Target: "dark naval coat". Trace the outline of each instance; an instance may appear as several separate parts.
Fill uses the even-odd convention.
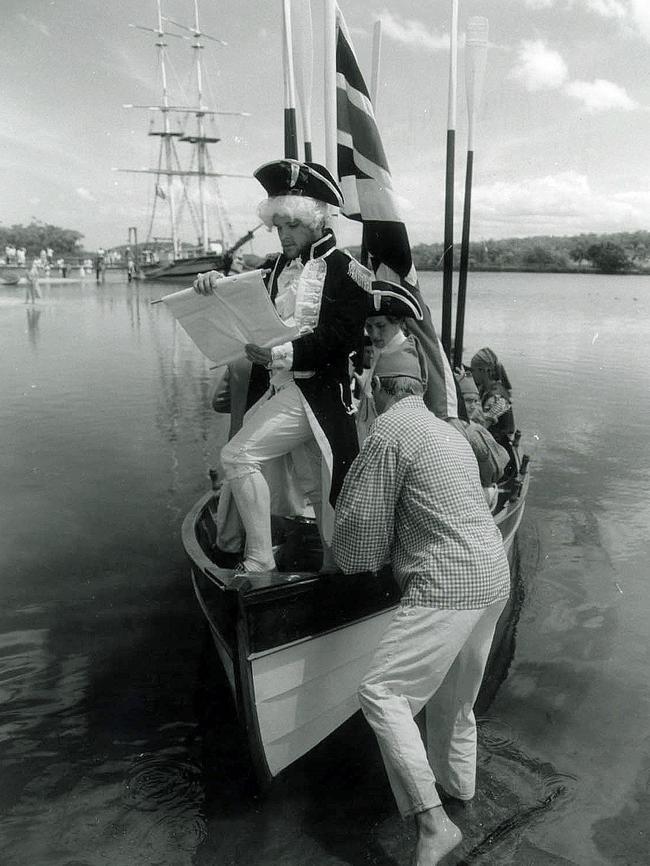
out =
[[[329,231],[302,256],[304,267],[298,286],[296,301],[296,325],[305,332],[293,341],[293,373],[314,372],[310,378],[295,377],[295,382],[308,405],[308,417],[330,474],[329,502],[333,509],[345,475],[359,450],[350,389],[349,355],[363,347],[367,294],[370,283],[370,273],[348,254],[338,249],[333,232]],[[253,365],[248,388],[247,409],[266,394],[269,387],[269,374],[261,365]],[[276,259],[266,280],[271,299],[275,300],[278,290],[278,278],[289,261],[283,254]]]

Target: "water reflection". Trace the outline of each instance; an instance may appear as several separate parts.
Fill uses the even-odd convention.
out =
[[[140,287],[137,282],[132,282],[127,284],[125,293],[126,305],[129,312],[130,322],[132,330],[139,333],[141,328],[141,310]]]
[[[43,311],[36,307],[29,307],[26,309],[27,327],[27,331],[30,343],[34,349],[37,347],[40,335],[39,325],[39,321]]]
[[[66,866],[73,862],[99,866],[109,863],[145,866],[158,862],[171,866],[191,866],[192,854],[205,836],[200,762],[192,753],[196,725],[173,715],[174,697],[164,689],[174,689],[172,671],[177,659],[187,691],[177,698],[185,701],[192,690],[185,665],[192,666],[192,654],[170,634],[179,634],[165,619],[152,616],[147,632],[134,639],[133,629],[129,630],[133,650],[120,649],[119,629],[110,623],[102,628],[95,619],[92,632],[67,621],[60,610],[53,628],[4,630],[0,632],[0,698],[3,708],[0,736],[3,812],[0,857],[3,866],[23,866],[27,863]],[[146,701],[159,703],[167,709],[153,725],[146,724]],[[52,613],[46,607],[22,606],[17,618],[42,618]],[[97,651],[115,633],[114,648],[107,648],[106,658]],[[147,692],[147,674],[164,684]],[[169,649],[172,661],[165,663],[160,647]],[[118,622],[124,622],[125,602],[123,594]],[[177,600],[170,605],[182,616],[183,606]],[[83,646],[93,647],[91,652],[78,651]]]

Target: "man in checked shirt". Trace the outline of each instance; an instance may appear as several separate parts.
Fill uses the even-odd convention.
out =
[[[347,475],[336,506],[334,554],[345,573],[379,569],[388,559],[402,590],[400,606],[379,645],[359,689],[360,706],[377,737],[391,787],[402,816],[414,816],[417,830],[416,866],[433,866],[462,841],[461,832],[443,810],[436,783],[450,796],[466,802],[474,797],[476,776],[476,728],[473,707],[480,686],[495,627],[510,590],[509,567],[500,534],[485,502],[475,457],[468,442],[450,425],[434,416],[424,405],[419,361],[408,348],[380,359],[374,372],[373,392],[379,416]],[[426,749],[413,717],[426,706]]]

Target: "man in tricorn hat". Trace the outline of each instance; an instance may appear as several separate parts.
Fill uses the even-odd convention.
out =
[[[415,816],[417,835],[416,866],[434,866],[462,840],[460,831],[443,810],[436,783],[451,797],[465,802],[474,796],[476,776],[476,726],[473,712],[495,628],[510,589],[508,564],[501,537],[484,498],[477,464],[468,442],[454,427],[432,414],[424,405],[420,358],[405,341],[397,351],[381,354],[373,372],[373,393],[379,416],[347,475],[337,502],[334,538],[334,556],[344,572],[377,571],[389,558],[401,591],[401,603],[377,649],[359,688],[360,706],[377,737],[395,799],[402,816]],[[425,747],[413,717],[426,706],[427,743]]]
[[[279,317],[298,326],[301,335],[292,341],[270,349],[248,344],[244,350],[252,366],[248,388],[248,413],[239,432],[222,448],[221,460],[226,482],[234,498],[246,535],[245,553],[240,569],[246,572],[266,571],[275,567],[271,545],[270,492],[264,473],[272,462],[290,453],[301,454],[302,480],[315,511],[324,546],[324,568],[328,563],[335,502],[345,475],[358,450],[350,393],[349,354],[362,346],[368,272],[350,256],[338,249],[331,229],[327,226],[329,206],[341,207],[343,200],[339,187],[327,169],[318,164],[284,159],[262,165],[254,174],[269,195],[257,210],[268,228],[276,227],[282,250],[265,281]],[[198,276],[194,286],[198,293],[211,293],[220,274],[213,272]]]

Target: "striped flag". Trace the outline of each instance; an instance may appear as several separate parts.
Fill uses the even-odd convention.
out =
[[[427,360],[428,380],[425,398],[428,408],[440,417],[456,418],[458,414],[458,401],[455,381],[441,343],[434,329],[429,309],[421,297],[405,224],[401,218],[388,163],[376,122],[368,90],[361,73],[348,30],[338,6],[336,12],[337,147],[338,174],[344,198],[343,215],[363,223],[363,248],[367,253],[370,265],[377,278],[404,284],[417,295],[425,314],[423,322],[409,321],[409,331],[418,338]]]

